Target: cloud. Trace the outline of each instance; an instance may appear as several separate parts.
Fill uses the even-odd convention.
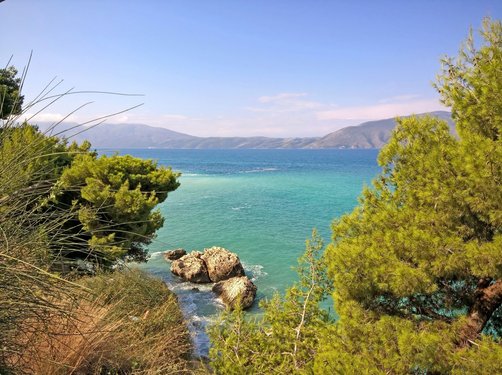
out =
[[[384,98],[379,100],[378,103],[387,103],[404,102],[413,100],[421,98],[419,97],[421,96],[414,94],[402,94],[404,95],[392,96],[394,97]]]
[[[190,118],[187,116],[176,114],[165,114],[161,116],[161,119],[165,121],[182,121],[187,120]]]
[[[266,103],[286,101],[297,98],[307,96],[307,94],[305,93],[281,93],[274,96],[262,96],[257,99],[261,103]]]
[[[373,120],[382,119],[434,111],[447,109],[437,100],[435,99],[424,99],[420,100],[396,100],[393,102],[380,102],[379,104],[364,106],[354,106],[344,107],[323,111],[316,112],[317,119],[321,121],[336,120],[347,120],[351,119],[366,120]]]
[[[58,113],[49,113],[39,113],[38,114],[28,113],[23,114],[23,118],[33,123],[40,122],[58,122],[63,120],[66,122],[77,122],[79,118],[75,115],[71,115],[69,116]]]
[[[125,115],[119,115],[121,116],[112,117],[113,120],[120,123],[127,123],[129,120],[129,116]]]
[[[246,107],[246,111],[261,113],[275,113],[296,112],[322,108],[324,105],[318,102],[305,99],[308,95],[307,93],[282,93],[272,96],[262,96],[257,99],[261,106],[255,107]]]

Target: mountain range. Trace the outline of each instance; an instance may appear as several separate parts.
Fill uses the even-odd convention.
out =
[[[333,132],[321,137],[293,138],[247,137],[199,137],[173,131],[168,129],[139,124],[103,124],[89,128],[80,127],[76,124],[66,123],[58,125],[55,130],[50,130],[51,123],[41,123],[37,124],[42,131],[64,136],[78,142],[89,140],[94,148],[155,148],[178,149],[277,149],[305,148],[310,149],[335,148],[381,148],[388,140],[396,124],[395,118],[381,120],[365,122],[359,125],[346,127]],[[447,121],[453,134],[454,132],[454,125],[449,112],[442,111],[419,114],[418,116],[434,116]]]

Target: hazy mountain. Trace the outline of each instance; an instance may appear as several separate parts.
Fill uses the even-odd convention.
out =
[[[60,133],[65,136],[80,142],[87,138],[95,148],[158,148],[181,149],[236,149],[240,148],[257,149],[292,148],[380,148],[387,142],[396,123],[394,118],[381,120],[366,122],[356,126],[347,127],[328,134],[324,137],[300,138],[239,137],[198,137],[161,128],[138,124],[103,124],[87,129],[69,123],[60,125],[51,133]],[[419,116],[432,115],[448,121],[453,133],[453,124],[449,112],[439,111],[419,115]],[[42,123],[38,126],[45,132],[51,124]]]
[[[392,131],[396,125],[395,118],[366,122],[356,126],[346,127],[331,133],[309,144],[306,148],[381,148],[388,141]],[[446,120],[449,124],[451,129],[453,129],[453,123],[449,112],[443,111],[420,114],[417,116],[431,115]]]
[[[257,137],[209,137],[205,138],[197,138],[185,141],[168,141],[164,143],[163,148],[209,149],[264,149],[287,148],[303,148],[318,138],[279,138]]]
[[[65,137],[78,141],[89,140],[94,148],[136,148],[163,147],[170,142],[186,142],[200,138],[170,130],[141,124],[102,124],[90,128],[80,127],[73,123],[65,123],[57,126],[52,132],[52,134],[62,133]],[[45,131],[52,125],[48,123],[41,123],[37,124],[41,130]]]
[[[103,124],[90,128],[80,127],[73,123],[65,123],[59,125],[49,133],[64,136],[78,142],[89,140],[94,148],[158,148],[181,149],[235,149],[239,148],[256,149],[291,148],[302,148],[318,138],[280,138],[258,137],[198,137],[161,128],[138,124]],[[48,131],[51,125],[50,123],[38,123],[39,128],[43,131]]]

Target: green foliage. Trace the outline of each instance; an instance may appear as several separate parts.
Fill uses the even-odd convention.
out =
[[[16,76],[18,72],[15,67],[11,66],[4,69],[0,69],[0,119],[6,119],[10,116],[21,114],[24,97],[20,95],[20,87],[22,84],[21,78],[17,78]]]
[[[70,167],[65,169],[58,181],[56,198],[57,204],[72,205],[78,212],[78,223],[76,228],[89,245],[92,255],[97,255],[100,259],[113,261],[126,255],[137,260],[144,259],[145,251],[144,245],[150,242],[156,230],[163,226],[163,219],[158,211],[154,210],[155,206],[165,200],[168,194],[179,186],[177,179],[179,175],[170,169],[157,166],[155,162],[127,156],[97,156],[87,153],[76,156]]]
[[[89,153],[90,145],[88,141],[79,146],[75,143],[68,145],[66,141],[56,137],[44,135],[35,127],[26,123],[17,126],[9,126],[2,128],[2,134],[0,138],[0,159],[2,163],[0,169],[0,176],[3,181],[1,188],[0,195],[9,195],[21,189],[25,189],[37,184],[53,185],[64,169],[70,165],[77,154],[84,153]]]
[[[0,211],[9,212],[11,224],[16,218],[25,219],[24,213],[31,212],[32,225],[46,221],[48,216],[65,214],[67,217],[63,227],[54,228],[58,235],[48,231],[47,236],[53,239],[52,246],[54,254],[65,258],[84,259],[109,266],[113,262],[126,256],[138,260],[145,259],[145,245],[151,241],[156,230],[162,226],[163,219],[158,211],[154,210],[155,206],[165,200],[168,194],[179,186],[178,175],[167,168],[159,167],[152,161],[139,159],[128,156],[97,157],[96,153],[89,151],[91,145],[86,141],[80,146],[75,143],[70,144],[56,137],[44,135],[30,124],[6,127],[2,133],[0,145],[0,170],[2,207]]]
[[[486,43],[475,49],[471,37],[457,60],[445,59],[442,73],[436,85],[444,103],[452,107],[452,116],[456,124],[459,140],[450,135],[446,123],[434,118],[401,118],[389,143],[380,153],[378,160],[384,172],[363,193],[358,208],[333,223],[333,242],[326,250],[330,274],[334,280],[336,309],[340,319],[325,335],[315,362],[315,372],[324,373],[500,373],[502,358],[500,338],[502,333],[500,281],[502,274],[502,150],[500,137],[502,128],[502,23],[485,20],[482,34]]]
[[[246,319],[242,310],[226,311],[218,323],[211,327],[209,334],[213,346],[210,351],[211,365],[218,374],[269,374],[300,373],[310,371],[317,348],[320,334],[330,321],[327,312],[319,308],[319,303],[326,298],[331,289],[331,282],[327,279],[325,260],[320,255],[323,245],[321,238],[314,229],[311,240],[306,242],[306,251],[299,261],[298,272],[300,280],[286,292],[284,298],[277,294],[270,301],[264,301],[260,306],[265,310],[262,319],[251,321]]]

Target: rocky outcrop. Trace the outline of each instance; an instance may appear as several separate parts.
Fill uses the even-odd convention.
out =
[[[244,276],[245,274],[243,267],[238,256],[235,254],[221,247],[211,247],[213,248],[206,249],[200,258],[205,262],[207,268],[209,277],[212,282],[217,282],[239,276]]]
[[[211,282],[205,262],[201,258],[202,253],[198,252],[193,252],[183,256],[179,259],[172,262],[171,265],[171,272],[187,281],[195,283],[207,283]]]
[[[203,253],[195,251],[183,256],[179,259],[173,261],[171,265],[171,272],[187,281],[199,283],[204,283],[217,282],[234,277],[245,275],[243,267],[237,255],[221,247],[214,247],[205,249]]]
[[[224,304],[231,309],[235,309],[238,303],[240,303],[243,309],[250,307],[253,303],[256,296],[257,287],[245,276],[235,277],[216,283],[212,289],[215,294],[220,297]]]
[[[180,249],[176,249],[167,251],[163,253],[165,259],[169,261],[177,260],[187,254],[185,250],[181,248]]]

